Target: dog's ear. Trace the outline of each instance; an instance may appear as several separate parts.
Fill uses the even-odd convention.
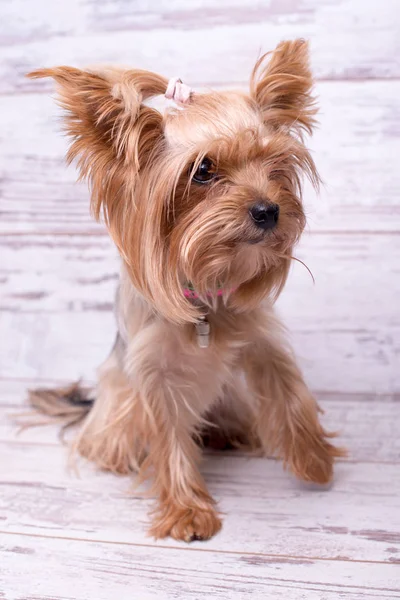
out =
[[[252,74],[250,84],[250,92],[262,113],[264,121],[272,127],[289,129],[301,135],[304,130],[311,134],[315,121],[314,116],[317,111],[311,93],[313,81],[309,64],[308,43],[301,39],[281,42],[274,51],[264,55],[257,61]]]
[[[146,99],[156,95],[165,93],[168,83],[166,79],[149,71],[131,70],[105,69],[101,72],[85,71],[65,66],[38,70],[28,74],[30,78],[52,77],[57,83],[59,103],[65,111],[64,123],[67,134],[72,139],[67,157],[70,162],[77,157],[81,177],[89,179],[92,189],[92,212],[97,219],[103,213],[107,224],[112,231],[126,207],[122,206],[122,190],[127,183],[126,174],[133,185],[135,177],[150,155],[158,141],[162,136],[162,117],[159,112],[143,104]]]

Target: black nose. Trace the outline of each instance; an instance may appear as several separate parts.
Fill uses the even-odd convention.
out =
[[[278,221],[279,215],[279,206],[276,204],[259,202],[251,207],[249,211],[251,217],[255,224],[260,228],[264,230],[271,229],[275,227]]]

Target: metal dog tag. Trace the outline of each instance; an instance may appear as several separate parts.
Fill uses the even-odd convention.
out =
[[[198,345],[201,348],[209,348],[210,328],[210,324],[208,321],[206,316],[202,316],[199,320],[195,325]]]

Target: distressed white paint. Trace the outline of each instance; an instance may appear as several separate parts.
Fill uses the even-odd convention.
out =
[[[141,546],[83,542],[69,539],[41,537],[32,538],[21,535],[7,535],[1,540],[4,551],[0,583],[7,593],[6,600],[35,600],[47,598],[54,600],[85,600],[92,598],[107,600],[114,598],[121,600],[168,600],[172,598],[199,600],[206,597],[224,600],[238,599],[243,600],[281,599],[294,600],[320,600],[331,599],[360,600],[364,598],[395,599],[400,597],[397,574],[399,566],[339,561],[270,556],[248,552],[236,553],[205,552],[201,547],[195,549],[159,547],[151,548]]]
[[[305,488],[284,472],[279,462],[258,458],[249,459],[241,453],[207,453],[201,469],[212,493],[219,501],[226,523],[223,532],[205,546],[209,551],[251,552],[260,555],[271,555],[346,561],[361,560],[398,563],[400,550],[400,497],[397,474],[400,455],[397,421],[399,402],[390,397],[320,396],[320,403],[325,412],[324,423],[326,427],[339,432],[339,442],[349,449],[349,460],[337,462],[334,487],[328,491]],[[152,503],[131,490],[130,479],[98,472],[84,462],[79,465],[80,478],[66,471],[67,450],[58,443],[55,426],[27,430],[16,436],[17,427],[7,415],[22,412],[25,387],[32,386],[34,382],[8,381],[0,384],[0,453],[7,467],[0,475],[1,502],[0,521],[4,532],[28,535],[39,533],[56,537],[67,531],[70,538],[149,546],[153,543],[145,535],[146,515]],[[178,543],[170,540],[156,544],[171,547],[183,547]],[[385,509],[377,511],[377,502]],[[193,547],[205,548],[200,542]]]
[[[396,463],[400,461],[400,437],[398,433],[398,417],[400,410],[399,397],[390,395],[318,393],[317,399],[324,412],[321,419],[328,430],[337,432],[339,436],[339,443],[348,449],[349,453],[348,459],[354,463],[361,462],[389,462]],[[0,381],[0,442],[24,444],[42,444],[56,446],[60,445],[58,426],[32,427],[20,431],[20,425],[28,416],[22,418],[22,415],[27,414],[30,410],[26,403],[28,389],[40,386],[50,387],[66,381],[9,379]],[[242,456],[241,452],[235,452],[231,456]]]
[[[148,1],[72,0],[65,2],[14,0],[1,5],[0,128],[0,232],[5,234],[0,241],[0,512],[0,596],[8,600],[169,599],[219,598],[308,600],[377,598],[400,599],[399,396],[383,395],[400,389],[399,252],[400,211],[399,140],[399,12],[396,0],[264,0],[172,0]],[[131,494],[129,479],[112,477],[83,464],[80,479],[66,473],[66,452],[58,442],[55,427],[32,429],[17,437],[7,414],[21,408],[26,388],[44,377],[64,381],[81,375],[93,380],[95,367],[108,351],[115,331],[111,309],[117,270],[116,256],[101,227],[90,222],[86,186],[75,183],[76,170],[64,166],[65,140],[61,137],[48,82],[31,82],[22,77],[26,71],[43,65],[115,62],[180,76],[193,85],[244,85],[257,54],[273,47],[279,40],[296,36],[309,38],[321,107],[320,128],[310,144],[326,185],[318,198],[307,187],[306,200],[311,235],[305,237],[297,253],[316,275],[315,288],[302,266],[297,264],[279,305],[311,386],[324,392],[319,394],[326,427],[340,431],[340,440],[351,452],[348,460],[337,463],[335,484],[330,491],[304,489],[283,471],[280,463],[233,454],[207,454],[202,468],[210,488],[226,514],[224,530],[210,542],[187,546],[168,540],[156,544],[144,535],[148,501]]]
[[[400,93],[400,82],[319,82],[316,89],[320,105],[319,126],[309,143],[324,183],[318,196],[307,184],[304,195],[310,230],[315,231],[398,231],[400,227],[400,174],[397,163],[400,130],[398,100]],[[77,232],[100,231],[89,216],[87,188],[85,184],[76,184],[77,173],[73,167],[67,168],[64,161],[67,144],[61,133],[60,114],[51,98],[50,91],[46,94],[0,96],[0,152],[2,156],[1,171],[3,179],[0,194],[0,232]]]
[[[280,40],[300,37],[310,39],[313,52],[313,65],[317,76],[324,78],[369,78],[399,76],[400,45],[398,35],[399,20],[396,0],[382,0],[378,3],[364,0],[291,0],[279,1],[233,0],[188,2],[184,0],[157,2],[125,2],[73,0],[60,9],[43,0],[38,5],[27,0],[7,3],[4,16],[9,23],[1,37],[4,45],[0,68],[0,89],[7,93],[34,88],[37,84],[24,80],[23,75],[34,68],[59,64],[83,65],[98,62],[117,62],[160,71],[167,76],[178,75],[193,84],[244,82],[259,54],[271,50]]]
[[[398,464],[357,460],[336,463],[334,485],[329,489],[313,489],[299,483],[283,470],[280,462],[261,458],[250,458],[232,453],[207,453],[204,458],[201,469],[211,494],[219,501],[219,507],[224,516],[224,527],[221,533],[205,545],[208,551],[241,551],[299,557],[387,562],[400,562],[400,492],[397,474]],[[0,443],[1,454],[9,468],[0,479],[2,505],[0,530],[12,533],[33,534],[40,531],[56,536],[65,530],[72,538],[148,545],[152,543],[146,536],[147,514],[153,502],[140,496],[141,489],[133,491],[130,479],[96,471],[88,464],[79,465],[80,478],[66,471],[67,450],[47,443],[44,432],[44,440],[33,443],[23,442],[23,433],[19,441]],[[167,540],[158,544],[182,547],[180,543]],[[376,511],[377,499],[386,510]],[[357,446],[357,440],[351,440],[349,450]],[[369,433],[374,437],[373,427],[369,426]],[[205,544],[199,543],[193,546],[203,548]]]
[[[291,338],[312,389],[360,392],[400,392],[398,361],[400,349],[400,324],[397,306],[392,299],[400,294],[398,267],[400,260],[400,237],[394,234],[310,234],[305,235],[297,253],[314,273],[315,286],[303,265],[294,262],[291,276],[277,307],[289,329]],[[93,378],[95,369],[108,353],[113,341],[114,332],[113,301],[117,283],[119,262],[111,242],[104,236],[26,236],[11,239],[7,237],[0,244],[3,261],[0,270],[2,289],[0,321],[8,343],[0,348],[0,377],[18,377]]]

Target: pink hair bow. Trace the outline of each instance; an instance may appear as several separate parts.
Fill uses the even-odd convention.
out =
[[[180,78],[174,77],[169,80],[166,92],[165,93],[165,97],[174,101],[179,104],[185,104],[189,103],[192,95],[192,89],[188,85],[184,84]]]

